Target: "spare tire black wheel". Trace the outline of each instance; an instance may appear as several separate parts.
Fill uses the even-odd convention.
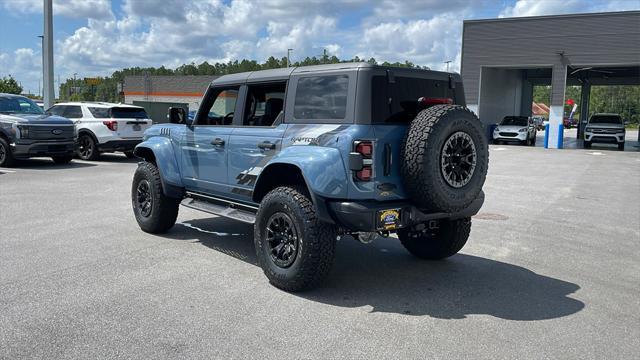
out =
[[[456,105],[438,105],[421,111],[411,123],[409,127],[403,149],[402,170],[404,185],[409,197],[418,208],[431,212],[457,212],[469,206],[478,196],[485,181],[488,167],[488,147],[482,124],[473,112],[462,106]]]

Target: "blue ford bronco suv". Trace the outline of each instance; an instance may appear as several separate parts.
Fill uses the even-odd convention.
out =
[[[167,232],[175,223],[180,205],[252,224],[258,262],[272,284],[289,292],[315,287],[329,272],[340,236],[349,235],[365,243],[379,235],[385,237],[394,232],[409,252],[423,259],[442,259],[457,253],[465,244],[470,232],[471,216],[478,212],[484,200],[483,186],[488,168],[488,148],[482,124],[466,106],[460,75],[451,73],[375,66],[365,63],[338,64],[257,71],[222,76],[211,83],[194,118],[190,120],[184,108],[169,108],[170,124],[156,124],[145,132],[144,141],[135,148],[135,155],[143,159],[134,175],[131,193],[134,215],[142,230],[152,233]]]

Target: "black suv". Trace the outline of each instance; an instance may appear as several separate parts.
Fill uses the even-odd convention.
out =
[[[57,163],[69,163],[74,156],[77,141],[75,127],[73,122],[63,117],[46,115],[36,103],[24,96],[0,93],[0,167],[11,167],[16,159],[45,156],[50,157]]]

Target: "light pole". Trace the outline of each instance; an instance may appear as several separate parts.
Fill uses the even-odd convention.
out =
[[[44,85],[43,83],[44,73],[45,56],[44,49],[44,36],[42,35],[36,36],[41,39],[41,43],[42,63],[42,70],[41,77],[39,81],[38,94],[38,96],[42,96],[42,89]]]
[[[290,48],[288,49],[287,50],[287,67],[290,67],[290,55],[291,51],[295,50]]]
[[[44,12],[43,53],[43,86],[44,94],[43,98],[44,108],[47,109],[52,106],[55,98],[54,82],[53,51],[53,21],[52,0],[43,0]]]
[[[446,72],[449,72],[449,64],[453,61],[449,60],[444,62],[446,65]]]
[[[76,79],[77,73],[74,73],[73,76],[73,93],[74,95],[77,94],[77,90]]]

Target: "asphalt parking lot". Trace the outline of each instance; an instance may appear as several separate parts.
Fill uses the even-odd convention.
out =
[[[369,245],[341,239],[333,271],[323,288],[292,295],[270,286],[256,264],[251,227],[182,208],[175,228],[165,236],[153,236],[140,231],[133,217],[129,200],[130,182],[137,163],[115,154],[95,163],[76,161],[63,167],[43,158],[23,163],[17,168],[0,170],[0,359],[134,358],[519,358],[632,359],[640,350],[640,151],[617,152],[612,148],[585,150],[562,150],[492,145],[485,206],[474,220],[470,241],[460,254],[442,262],[425,262],[412,258],[395,239],[380,239]]]

